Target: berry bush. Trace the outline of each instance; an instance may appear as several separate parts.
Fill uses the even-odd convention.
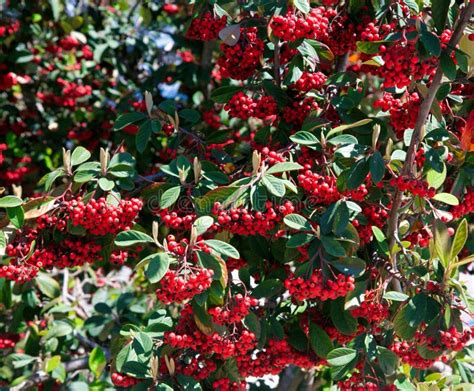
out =
[[[469,390],[473,381],[473,300],[469,295],[474,249],[474,38],[473,1],[261,0],[128,1],[6,0],[0,7],[0,386],[12,390],[292,390]]]

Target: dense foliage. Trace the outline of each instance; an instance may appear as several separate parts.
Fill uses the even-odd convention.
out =
[[[473,222],[474,204],[474,37],[470,23],[474,3],[457,0],[246,1],[206,0],[168,2],[148,0],[100,2],[8,1],[0,10],[0,290],[0,381],[14,390],[33,389],[103,390],[116,388],[218,390],[269,389],[260,379],[279,374],[279,389],[408,390],[467,389],[472,381],[472,303],[462,279],[474,258]]]

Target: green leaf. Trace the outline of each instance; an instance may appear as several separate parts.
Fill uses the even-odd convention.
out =
[[[356,42],[357,50],[360,52],[367,54],[374,54],[379,53],[380,46],[384,45],[388,42],[386,41],[358,41]]]
[[[74,175],[74,182],[79,183],[83,183],[88,182],[95,178],[98,174],[98,170],[76,170],[75,174]]]
[[[328,143],[334,145],[340,145],[357,144],[358,142],[357,138],[355,136],[348,134],[341,134],[331,138],[327,140]]]
[[[453,205],[454,206],[459,205],[459,201],[456,196],[453,195],[449,193],[438,193],[431,199],[442,202],[449,205]]]
[[[323,62],[329,65],[333,62],[335,57],[334,54],[328,46],[322,42],[311,39],[304,39],[304,42],[307,43],[312,46],[315,50],[317,54],[318,58],[318,62]]]
[[[405,340],[411,340],[414,336],[416,331],[416,327],[410,326],[406,318],[405,314],[407,306],[405,306],[399,311],[394,320],[394,328],[396,335]]]
[[[159,104],[158,107],[163,111],[174,118],[177,107],[176,109],[176,103],[174,100],[168,99]]]
[[[296,248],[304,245],[307,244],[313,240],[316,236],[313,234],[302,233],[304,234],[298,234],[292,235],[290,239],[287,241],[286,246],[288,248]]]
[[[50,298],[57,298],[60,294],[60,287],[58,282],[47,274],[42,272],[40,272],[37,276],[35,280],[37,286],[40,291],[45,295]]]
[[[228,257],[237,259],[241,257],[237,249],[228,243],[218,240],[214,239],[210,239],[208,240],[203,241],[214,250],[219,253]]]
[[[201,217],[200,217],[194,221],[193,226],[195,227],[197,235],[201,235],[205,233],[214,223],[214,219],[210,216],[203,216]]]
[[[25,218],[23,206],[18,206],[16,207],[8,208],[7,210],[7,214],[10,221],[15,228],[19,229],[23,226]]]
[[[109,191],[113,189],[115,185],[115,184],[113,181],[103,177],[104,178],[100,178],[98,182],[100,188],[104,191]]]
[[[122,368],[126,361],[127,361],[130,354],[131,348],[131,344],[128,344],[120,350],[115,359],[115,364],[117,371],[122,371]]]
[[[157,254],[152,254],[147,257],[142,261],[148,262],[147,268],[145,270],[145,275],[151,283],[156,283],[160,281],[166,273],[168,271],[170,262],[170,257],[165,253],[155,253]]]
[[[451,1],[449,0],[431,0],[431,11],[435,26],[438,32],[441,33],[444,29],[446,22]]]
[[[444,73],[448,79],[452,80],[456,79],[456,75],[457,71],[456,64],[454,63],[452,58],[444,51],[441,54],[441,56],[440,60],[442,69]]]
[[[284,287],[281,281],[274,279],[268,279],[259,283],[257,287],[252,291],[252,297],[259,299],[264,297],[267,298],[280,294],[284,291]]]
[[[49,4],[50,4],[53,17],[54,20],[57,21],[59,20],[60,12],[60,0],[49,0]]]
[[[133,245],[139,243],[152,243],[154,242],[153,238],[146,234],[142,232],[133,230],[129,230],[127,231],[123,231],[118,234],[115,239],[114,243],[118,246],[124,247]]]
[[[277,86],[270,80],[263,80],[262,82],[263,86],[266,91],[268,95],[272,96],[275,100],[280,108],[284,107],[284,106],[288,105],[290,100],[288,96],[281,88]]]
[[[346,335],[352,335],[356,332],[358,323],[357,321],[348,311],[344,310],[344,299],[345,298],[341,297],[331,302],[330,315],[332,321],[335,327],[342,333]]]
[[[64,169],[60,168],[53,171],[43,176],[38,183],[38,185],[44,185],[45,190],[48,191],[50,190],[55,180],[62,175],[64,175]]]
[[[177,201],[180,195],[181,190],[181,186],[178,185],[170,188],[163,192],[163,193],[160,198],[160,208],[163,209],[169,208],[171,206]]]
[[[424,319],[426,314],[428,301],[427,300],[427,296],[423,293],[419,293],[410,300],[405,308],[405,317],[410,327],[415,327],[419,325]]]
[[[17,207],[23,204],[23,200],[20,198],[16,196],[8,195],[10,196],[5,196],[1,198],[0,199],[0,208],[6,208]]]
[[[441,53],[441,46],[439,38],[433,33],[432,33],[428,31],[422,31],[420,38],[427,52],[434,56],[438,57]]]
[[[450,255],[451,260],[455,258],[463,249],[466,243],[469,234],[467,220],[464,218],[459,225],[455,234],[451,248],[451,257]]]
[[[309,330],[310,343],[313,350],[320,358],[326,358],[329,352],[333,350],[334,348],[333,344],[330,338],[326,332],[320,327],[316,324],[310,321]]]
[[[122,129],[127,126],[130,125],[147,118],[147,117],[144,113],[138,112],[133,112],[129,113],[126,113],[119,116],[115,122],[114,126],[114,130],[118,130]]]
[[[271,167],[266,171],[266,174],[272,174],[290,171],[299,170],[303,169],[303,168],[300,164],[292,162],[280,162],[282,163],[278,163]]]
[[[409,297],[409,296],[401,292],[393,291],[387,291],[383,296],[384,299],[389,300],[402,302],[406,301]]]
[[[291,141],[301,145],[315,145],[320,144],[320,142],[318,138],[313,134],[309,132],[305,131],[299,131],[294,134],[295,135],[289,136]]]
[[[377,346],[377,356],[379,364],[382,370],[385,374],[390,375],[394,373],[397,368],[399,359],[395,353],[389,349],[382,346]]]
[[[245,326],[249,330],[254,333],[258,340],[259,337],[260,338],[261,333],[261,329],[262,329],[259,317],[255,314],[255,313],[251,312],[244,318],[243,322]]]
[[[304,217],[300,215],[296,214],[290,214],[284,217],[284,223],[289,227],[296,230],[304,230],[308,231],[312,230],[312,227],[308,220]]]
[[[329,263],[343,273],[347,275],[359,276],[364,273],[365,269],[366,269],[366,265],[365,261],[360,258],[356,257],[343,257]]]
[[[65,321],[55,321],[51,327],[46,335],[47,339],[63,337],[64,336],[69,335],[73,332],[73,328],[70,324]]]
[[[385,174],[385,163],[383,158],[380,152],[378,151],[377,151],[371,156],[369,164],[370,168],[370,173],[373,181],[376,183],[380,182],[383,178]]]
[[[284,196],[286,191],[285,184],[282,180],[271,175],[264,175],[262,178],[262,183],[270,193],[278,197],[282,197]]]
[[[446,225],[437,219],[434,223],[434,245],[437,255],[446,269],[450,261],[451,247],[449,234]]]
[[[94,373],[95,377],[99,378],[106,365],[106,357],[104,351],[98,346],[96,346],[91,352],[89,356],[88,362],[90,370]]]
[[[201,391],[203,389],[202,388],[199,382],[194,379],[193,377],[187,376],[180,374],[177,375],[178,382],[182,387],[183,390],[197,391]]]
[[[430,187],[432,187],[436,189],[440,188],[443,184],[446,178],[447,172],[446,166],[443,162],[442,167],[443,165],[442,171],[441,173],[432,168],[427,171],[426,179]]]
[[[49,373],[51,372],[59,366],[61,362],[61,356],[59,355],[55,355],[48,359],[46,365],[46,372]]]
[[[308,0],[294,0],[293,3],[295,7],[305,14],[309,13],[310,9],[310,1]]]
[[[223,104],[228,102],[235,94],[241,91],[243,91],[243,87],[231,86],[225,86],[214,89],[211,94],[211,98],[214,102]]]
[[[363,183],[369,172],[369,164],[367,158],[362,158],[355,163],[349,171],[347,182],[347,187],[349,190],[354,189],[358,187]]]
[[[339,241],[333,237],[321,235],[320,239],[324,249],[327,253],[333,256],[338,257],[343,257],[346,255],[346,251]]]
[[[196,124],[197,123],[201,120],[201,116],[199,112],[197,110],[191,109],[184,109],[180,111],[179,110],[178,114],[180,117],[186,120],[192,124]]]
[[[384,234],[381,230],[381,229],[375,226],[372,226],[372,231],[376,239],[379,243],[386,241],[386,238]]]
[[[357,351],[353,349],[347,348],[339,348],[332,350],[328,353],[327,357],[327,361],[330,365],[335,366],[343,366],[348,364],[352,361],[357,357]]]
[[[88,150],[81,146],[77,146],[73,151],[71,157],[71,165],[73,166],[81,164],[85,162],[91,157],[91,153]]]
[[[333,135],[344,131],[353,128],[359,127],[367,124],[373,121],[372,120],[371,118],[365,118],[367,119],[360,120],[350,124],[341,125],[332,129],[327,133],[326,138],[328,139]]]
[[[146,121],[140,126],[135,138],[136,147],[138,152],[141,153],[145,150],[149,140],[153,131],[152,129],[153,127],[153,121],[149,119]]]

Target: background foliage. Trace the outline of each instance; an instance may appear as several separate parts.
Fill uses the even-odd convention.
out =
[[[0,353],[0,380],[11,389],[207,389],[230,390],[270,388],[261,379],[280,374],[278,389],[406,390],[467,389],[472,381],[472,301],[462,280],[473,259],[472,216],[474,209],[474,147],[472,2],[440,0],[426,1],[224,1],[111,1],[6,1],[0,13],[0,222]]]

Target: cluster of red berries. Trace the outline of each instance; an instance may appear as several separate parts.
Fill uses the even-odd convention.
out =
[[[231,299],[231,303],[227,307],[213,307],[207,312],[212,316],[214,323],[222,325],[240,322],[244,317],[248,315],[250,311],[250,307],[258,305],[258,300],[254,298],[247,296],[243,296],[242,294],[238,294]]]
[[[221,204],[218,202],[215,203],[212,210],[212,214],[216,216],[217,224],[216,230],[226,230],[236,234],[249,236],[257,234],[265,236],[281,222],[285,216],[294,212],[295,208],[290,201],[285,201],[282,205],[278,206],[267,200],[265,203],[263,211],[254,211],[244,207],[234,208],[227,210],[221,209]]]
[[[459,205],[453,206],[450,211],[453,216],[453,218],[457,219],[474,212],[474,190],[470,189],[469,189],[464,196],[462,202],[459,203]]]
[[[240,91],[234,95],[224,107],[225,110],[229,111],[229,116],[246,120],[252,117],[263,119],[277,114],[278,108],[274,99],[270,96],[265,96],[258,99],[254,99],[251,97]]]
[[[403,98],[401,99],[394,98],[392,94],[384,93],[383,97],[374,102],[374,107],[382,109],[384,111],[388,111],[390,115],[390,124],[394,130],[398,138],[402,138],[405,130],[414,128],[418,114],[421,100],[418,94],[415,92],[410,94],[405,94]]]
[[[156,296],[159,301],[165,304],[178,303],[188,300],[208,289],[211,285],[214,272],[210,269],[192,268],[194,269],[188,269],[188,273],[181,275],[176,271],[169,270],[164,276],[160,282],[160,287],[156,291]]]
[[[6,248],[6,255],[12,258],[9,265],[5,265],[0,268],[0,275],[8,279],[13,280],[19,283],[23,283],[28,281],[35,277],[41,268],[50,268],[54,266],[62,268],[82,265],[89,262],[101,261],[103,258],[101,254],[102,248],[100,244],[85,239],[80,237],[68,237],[64,238],[58,243],[53,242],[43,245],[40,240],[38,231],[28,228],[24,228],[17,236],[14,242],[8,244]],[[36,247],[32,250],[33,242],[36,242]]]
[[[213,129],[218,129],[220,128],[222,124],[219,115],[214,112],[215,111],[209,110],[208,111],[204,111],[202,114],[203,121]]]
[[[446,331],[440,331],[440,338],[441,346],[445,349],[456,351],[462,350],[467,343],[472,340],[472,338],[474,327],[469,328],[462,331],[459,331],[453,326]]]
[[[228,378],[222,378],[215,381],[214,381],[212,385],[214,390],[219,391],[245,391],[246,389],[246,381],[243,380],[239,382],[235,382]]]
[[[270,150],[268,147],[263,147],[260,152],[261,152],[262,156],[262,163],[268,164],[266,165],[268,166],[272,166],[276,164],[276,163],[285,162],[286,158],[282,154],[275,151]]]
[[[16,74],[12,72],[9,72],[4,74],[0,74],[0,91],[5,91],[10,89],[14,86],[18,84],[18,79]]]
[[[131,228],[143,205],[142,201],[136,197],[128,200],[124,199],[120,200],[118,205],[108,204],[106,198],[102,197],[98,199],[92,199],[85,203],[79,198],[66,202],[65,207],[69,213],[69,217],[73,226],[81,226],[86,229],[89,234],[103,236],[109,234],[115,234],[121,231],[127,230]]]
[[[20,183],[27,174],[33,171],[34,167],[28,165],[31,163],[32,159],[30,156],[22,156],[24,157],[14,159],[10,167],[2,167],[2,170],[0,172],[0,180],[4,181],[4,185],[8,185]]]
[[[418,81],[426,77],[430,78],[434,75],[436,68],[436,62],[435,58],[431,58],[422,60],[416,55],[416,42],[413,40],[409,41],[399,41],[393,45],[386,48],[383,44],[379,49],[384,64],[372,71],[384,79],[384,87],[387,88],[393,87],[402,88],[409,86],[412,80]]]
[[[214,353],[218,358],[223,359],[243,355],[248,351],[255,348],[257,342],[254,334],[245,329],[235,327],[232,334],[227,334],[221,335],[216,332],[206,335],[197,328],[193,315],[192,307],[188,304],[182,309],[178,323],[173,332],[166,332],[164,336],[165,342],[174,348],[185,349],[192,349],[200,354],[205,355]]]
[[[390,185],[397,188],[403,192],[408,192],[412,194],[423,198],[427,197],[431,198],[435,196],[437,190],[432,187],[429,187],[428,183],[424,180],[413,179],[408,177],[402,176],[390,179]]]
[[[394,30],[394,24],[383,24],[379,26],[369,15],[362,15],[357,24],[346,15],[338,13],[336,9],[327,9],[325,15],[330,20],[328,32],[323,42],[328,45],[333,53],[339,57],[349,52],[355,51],[357,41],[375,41],[382,40],[386,34]]]
[[[294,100],[289,106],[284,107],[282,112],[283,118],[285,122],[295,128],[300,128],[304,121],[311,111],[319,109],[320,108],[313,97],[307,97],[303,99]]]
[[[17,20],[13,21],[13,22],[0,26],[0,38],[6,36],[11,35],[17,32],[20,28],[20,22]]]
[[[189,230],[197,217],[196,213],[190,212],[183,212],[178,209],[171,211],[168,209],[164,209],[159,211],[159,213],[161,220],[167,227],[172,228],[176,230]]]
[[[130,376],[121,373],[115,372],[114,371],[111,375],[111,379],[113,384],[117,387],[128,388],[130,388],[134,386],[140,382],[140,380]]]
[[[92,87],[88,85],[80,85],[76,83],[65,80],[59,77],[56,81],[61,88],[62,86],[62,90],[60,96],[52,92],[45,93],[39,92],[37,93],[37,97],[46,104],[54,105],[74,108],[77,104],[77,99],[87,96],[92,95]]]
[[[284,285],[294,299],[301,301],[307,299],[318,299],[322,301],[325,301],[329,299],[333,300],[339,297],[344,296],[349,292],[353,290],[355,281],[354,277],[341,274],[337,276],[336,280],[325,279],[321,270],[316,269],[309,278],[305,280],[303,277],[297,277],[292,275],[284,281]]]
[[[326,82],[327,76],[321,72],[309,72],[305,71],[297,81],[289,87],[297,90],[301,92],[307,92],[311,90],[318,90],[322,88]]]
[[[378,302],[376,296],[376,291],[371,291],[366,291],[365,294],[364,301],[360,305],[360,306],[351,311],[352,316],[357,318],[359,317],[364,318],[370,323],[377,323],[382,321],[388,318],[389,314],[388,305]]]
[[[217,367],[216,363],[213,360],[200,357],[193,357],[189,363],[183,364],[178,364],[176,368],[177,372],[179,372],[187,376],[193,377],[197,381],[208,379],[213,372],[216,371]]]
[[[0,350],[5,349],[10,349],[15,347],[16,343],[18,343],[19,339],[20,339],[20,335],[18,334],[6,333],[8,334],[0,334]]]
[[[5,278],[9,280],[14,281],[20,284],[22,284],[34,278],[38,274],[39,268],[33,265],[26,264],[17,264],[10,262],[10,265],[4,265],[0,267],[0,278]]]
[[[411,367],[421,369],[427,369],[431,367],[436,360],[432,359],[426,359],[421,356],[417,348],[418,344],[419,343],[415,342],[401,341],[403,342],[396,342],[389,348],[401,359],[403,363],[408,363]]]
[[[367,205],[362,208],[362,214],[367,220],[367,225],[362,225],[359,219],[354,219],[352,223],[358,232],[361,244],[370,243],[373,238],[373,234],[372,227],[375,226],[381,229],[385,224],[389,215],[388,212],[379,205]]]
[[[430,229],[426,226],[422,227],[421,228],[421,229],[414,231],[410,233],[405,237],[405,241],[406,241],[410,242],[412,247],[417,245],[421,247],[427,247],[429,246],[429,242],[433,235]]]
[[[364,376],[362,372],[356,372],[351,375],[347,380],[337,382],[338,389],[341,391],[396,391],[397,389],[395,385],[386,385],[382,387],[381,385],[374,382],[368,380],[367,376]]]
[[[309,170],[306,165],[304,172],[298,175],[298,184],[304,189],[307,194],[311,196],[311,202],[315,204],[330,205],[345,196],[356,201],[363,201],[368,193],[367,187],[363,184],[356,189],[345,192],[341,194],[337,188],[337,178],[332,176],[320,175]]]
[[[285,15],[277,15],[273,17],[270,23],[270,27],[274,36],[286,41],[293,41],[304,38],[320,40],[327,35],[329,20],[324,16],[324,7],[318,7],[316,8],[312,8],[309,14],[298,16],[293,10],[289,10]]]
[[[243,259],[242,258],[236,259],[232,258],[228,258],[226,262],[226,266],[228,271],[238,270],[246,266],[247,264],[247,262]]]
[[[227,22],[227,17],[223,16],[219,18],[214,17],[210,12],[206,12],[203,16],[193,19],[189,28],[186,34],[187,39],[192,39],[204,41],[208,41],[212,40],[217,39],[220,31],[226,26]]]
[[[277,339],[270,339],[266,348],[256,353],[237,357],[237,364],[240,375],[244,378],[249,376],[260,377],[267,375],[278,375],[283,369],[289,365],[294,365],[298,367],[307,369],[312,368],[318,364],[317,358],[295,349],[289,344],[287,339],[275,340]]]
[[[323,327],[326,332],[331,340],[331,341],[335,341],[339,344],[341,345],[345,345],[354,340],[354,338],[363,333],[367,331],[366,330],[363,325],[359,324],[356,331],[352,334],[348,335],[344,334],[341,332],[335,327],[331,325],[326,325]]]
[[[230,46],[223,43],[221,45],[222,56],[218,59],[217,64],[219,66],[222,77],[226,78],[230,78],[238,80],[245,80],[252,76],[257,68],[260,66],[264,48],[264,43],[261,39],[257,38],[257,29],[252,27],[253,28],[241,28],[241,32],[239,41],[235,46]]]

